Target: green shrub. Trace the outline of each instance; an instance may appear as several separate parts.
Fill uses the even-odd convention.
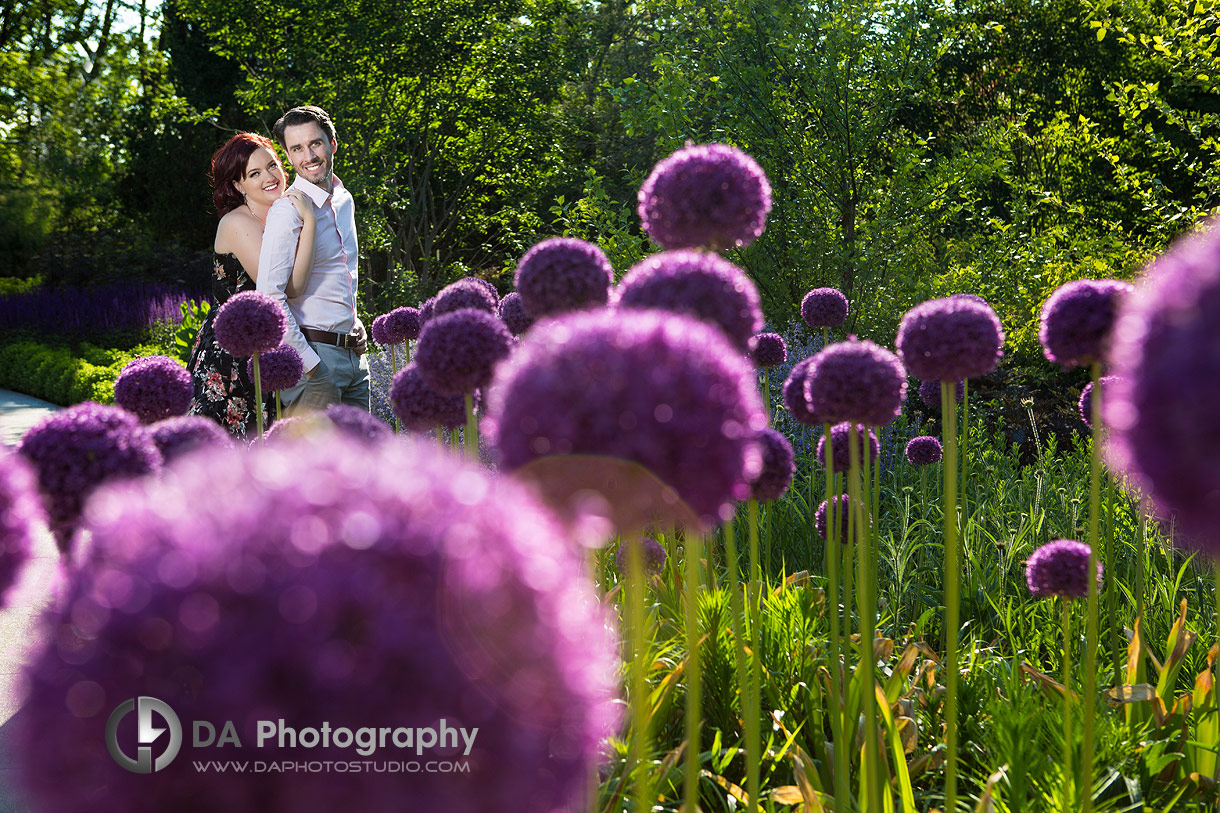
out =
[[[63,344],[49,345],[27,340],[8,343],[0,348],[0,387],[27,394],[57,404],[66,406],[85,401],[114,403],[114,382],[124,366],[134,358],[159,354],[162,348],[146,344],[128,350],[104,349],[84,342],[75,349]]]

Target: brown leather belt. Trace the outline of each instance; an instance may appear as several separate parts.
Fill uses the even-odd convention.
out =
[[[307,327],[300,327],[301,332],[308,341],[336,346],[347,349],[356,350],[358,343],[355,336]]]

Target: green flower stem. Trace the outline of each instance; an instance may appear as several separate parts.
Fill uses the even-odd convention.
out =
[[[394,345],[390,345],[390,350],[392,369],[391,382],[395,378],[398,372],[398,365]],[[400,419],[395,415],[395,429],[396,433],[401,433],[402,429]]]
[[[764,401],[766,408],[768,425],[772,425],[773,419],[773,411],[770,389],[770,368],[764,368],[762,372],[762,385]]]
[[[1062,610],[1063,656],[1062,669],[1062,679],[1064,690],[1064,756],[1065,776],[1072,776],[1072,720],[1073,708],[1071,686],[1071,660],[1070,651],[1071,629],[1071,600],[1061,596]],[[1063,785],[1063,810],[1072,810],[1072,783],[1065,781]]]
[[[961,465],[961,485],[959,494],[961,505],[961,522],[963,539],[967,534],[969,518],[967,487],[969,464],[969,443],[970,439],[968,434],[969,418],[969,387],[968,380],[963,379],[963,394],[962,425],[959,437],[958,452]]]
[[[1090,470],[1089,523],[1088,608],[1086,632],[1084,686],[1082,700],[1084,707],[1084,732],[1081,781],[1081,813],[1090,813],[1092,808],[1092,788],[1094,749],[1094,724],[1096,700],[1098,632],[1098,590],[1096,577],[1097,547],[1099,532],[1101,413],[1100,362],[1095,362],[1090,366],[1093,385],[1092,408],[1093,414]],[[1106,573],[1104,578],[1111,579],[1113,574]]]
[[[1213,575],[1216,606],[1216,613],[1214,630],[1220,636],[1220,559],[1213,560]],[[1220,681],[1218,678],[1216,665],[1211,665],[1213,684],[1213,714],[1220,714]],[[1214,749],[1220,748],[1220,729],[1216,729],[1218,740],[1206,745]],[[1213,774],[1213,779],[1220,777],[1220,759],[1218,759]]]
[[[438,444],[443,448],[446,446],[446,442],[444,434],[444,429],[442,425],[438,423],[436,427],[436,436]]]
[[[941,380],[942,417],[944,440],[943,454],[945,575],[945,651],[946,695],[944,716],[947,753],[945,767],[945,799],[944,810],[948,813],[957,813],[957,765],[958,745],[957,700],[959,677],[958,639],[960,624],[960,552],[957,534],[957,449],[956,426],[956,382]]]
[[[926,516],[927,508],[927,472],[928,466],[920,466],[920,504],[923,515]]]
[[[1113,676],[1111,685],[1118,686],[1122,684],[1122,672],[1125,650],[1121,644],[1120,627],[1118,616],[1116,588],[1116,579],[1107,576],[1105,582],[1107,613],[1109,618],[1111,655]],[[1114,516],[1115,506],[1114,491],[1110,478],[1103,475],[1106,500],[1105,546],[1104,553],[1104,574],[1114,574]]]
[[[685,760],[684,800],[683,809],[687,811],[697,811],[698,788],[700,764],[701,682],[699,639],[698,597],[700,590],[700,550],[702,540],[698,533],[691,533],[685,541],[685,624],[687,657],[686,663],[685,732],[686,745]]]
[[[759,503],[753,499],[748,502],[749,532],[750,613],[749,635],[752,657],[749,661],[750,669],[748,684],[749,692],[745,723],[745,732],[747,739],[747,791],[750,797],[752,806],[757,804],[760,792],[761,740],[761,663],[762,655],[759,648],[759,627],[761,612],[762,583],[758,558],[759,548]]]
[[[465,393],[466,428],[464,441],[467,454],[471,459],[477,461],[478,457],[478,429],[474,411],[473,400],[473,393]]]
[[[1136,559],[1135,587],[1137,596],[1137,617],[1142,619],[1145,607],[1145,557],[1147,553],[1147,515],[1142,509],[1138,510],[1139,520],[1139,546]]]
[[[726,587],[729,593],[730,612],[734,646],[733,651],[738,684],[738,693],[743,723],[743,736],[745,740],[747,765],[747,776],[756,769],[759,757],[757,737],[751,734],[751,728],[757,728],[757,719],[750,706],[751,693],[744,648],[743,612],[740,576],[734,528],[734,523],[730,521],[724,525],[724,536],[727,562]],[[757,788],[747,792],[750,798],[747,810],[754,813],[758,810]],[[751,726],[750,719],[755,718],[755,725]]]
[[[874,641],[876,620],[875,585],[870,577],[871,537],[867,503],[868,467],[869,453],[864,454],[863,481],[861,480],[859,438],[858,431],[854,422],[849,429],[849,502],[852,513],[857,515],[855,522],[856,536],[859,547],[858,572],[858,607],[860,626],[860,659],[856,668],[864,671],[864,687],[861,698],[864,714],[865,740],[861,771],[863,788],[860,795],[866,799],[869,811],[881,811],[881,770],[876,718]]]
[[[255,407],[258,436],[258,440],[261,446],[264,439],[264,419],[263,412],[264,406],[263,402],[259,353],[255,352],[252,357],[253,373],[255,392]]]
[[[835,496],[832,442],[829,423],[826,427],[826,530],[825,549],[829,595],[826,603],[830,626],[828,663],[830,675],[830,715],[834,748],[835,769],[833,774],[835,806],[846,809],[849,792],[849,760],[851,747],[846,744],[840,647],[841,643],[841,611],[839,561],[843,548],[838,531],[837,511],[833,510]]]
[[[279,390],[275,391],[276,409],[276,416],[277,422],[282,419],[282,403]]]
[[[628,577],[625,599],[627,633],[632,647],[630,670],[630,707],[632,718],[632,731],[629,773],[634,772],[633,790],[636,810],[649,810],[652,796],[651,774],[644,762],[648,750],[650,717],[645,659],[649,646],[645,621],[644,572],[642,557],[642,546],[637,539],[635,544],[628,544]]]

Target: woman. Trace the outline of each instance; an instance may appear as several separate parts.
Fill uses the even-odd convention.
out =
[[[193,378],[194,393],[190,412],[214,419],[237,438],[253,437],[256,430],[255,391],[247,371],[247,358],[233,358],[216,343],[213,328],[215,313],[233,294],[254,289],[266,216],[274,202],[286,194],[303,222],[287,293],[291,297],[303,291],[312,265],[316,222],[312,204],[299,190],[287,190],[286,176],[269,139],[253,133],[241,133],[231,138],[212,157],[213,200],[220,218],[213,247],[213,294],[215,302],[197,336],[188,366]],[[268,414],[263,403],[265,421]]]

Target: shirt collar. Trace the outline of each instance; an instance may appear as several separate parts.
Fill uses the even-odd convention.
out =
[[[298,174],[291,186],[305,193],[318,208],[322,207],[333,193],[328,193],[323,189],[309,181],[302,176]],[[338,176],[332,174],[333,186],[333,190],[336,191],[345,188]]]

